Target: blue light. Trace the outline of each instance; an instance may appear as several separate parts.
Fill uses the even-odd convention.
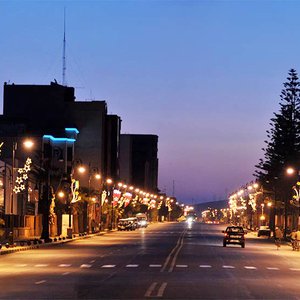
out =
[[[66,131],[74,131],[77,135],[79,132],[77,128],[76,128],[65,128]]]
[[[45,135],[44,134],[43,139],[49,139],[54,142],[73,142],[77,141],[75,139],[65,138],[56,138],[51,135]]]

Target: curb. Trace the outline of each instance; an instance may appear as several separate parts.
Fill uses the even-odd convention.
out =
[[[27,246],[16,246],[12,248],[4,249],[0,249],[0,255],[4,255],[27,250],[37,249],[45,247],[55,246],[74,241],[82,239],[90,238],[95,236],[99,236],[103,235],[107,233],[114,232],[112,231],[103,231],[101,232],[100,232],[88,235],[77,236],[73,238],[67,239],[69,238],[60,239],[62,240],[53,241],[49,243],[45,243],[44,241],[40,244],[33,245]]]
[[[10,254],[11,253],[23,251],[34,249],[36,249],[40,247],[40,245],[36,245],[32,246],[18,246],[14,248],[10,249],[8,249],[0,250],[0,255]]]

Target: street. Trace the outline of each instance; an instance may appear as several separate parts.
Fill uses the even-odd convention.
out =
[[[104,235],[74,241],[67,243],[0,256],[0,280],[1,284],[0,299],[149,299],[153,298],[166,299],[300,299],[300,252],[295,252],[285,244],[278,251],[273,242],[265,238],[257,238],[252,232],[246,235],[246,245],[244,249],[237,245],[222,246],[222,231],[226,226],[222,225],[194,223],[190,226],[186,223],[153,223],[146,228],[133,231],[112,232]]]

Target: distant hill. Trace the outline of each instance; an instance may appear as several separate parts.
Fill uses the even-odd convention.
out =
[[[198,216],[201,215],[201,212],[209,208],[217,209],[228,208],[229,208],[228,204],[228,200],[221,200],[219,201],[214,201],[202,203],[196,204],[192,206],[194,206],[194,210],[195,212]]]

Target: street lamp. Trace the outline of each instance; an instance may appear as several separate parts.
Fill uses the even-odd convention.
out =
[[[295,195],[293,195],[293,200],[290,200],[290,204],[298,208],[296,211],[296,222],[293,221],[293,227],[298,227],[299,212],[300,202],[300,187],[299,189],[300,183],[300,170],[296,171],[294,168],[290,167],[286,169],[286,173],[290,176],[295,175],[293,174],[297,173],[297,181],[295,185],[292,188],[295,193]],[[287,201],[285,201],[285,234],[286,236],[287,224]]]
[[[112,192],[113,188],[112,183],[113,185],[113,180],[111,178],[107,178],[106,180],[107,196],[108,194],[109,204],[109,221],[108,226],[109,230],[112,230],[113,226],[113,222],[114,222],[113,218],[114,218],[113,208],[113,204],[112,197],[113,199],[113,194]]]
[[[78,168],[78,172],[81,174],[88,174],[88,181],[87,200],[88,198],[87,205],[87,228],[88,232],[92,231],[93,233],[97,227],[97,222],[99,223],[100,223],[100,215],[99,218],[99,222],[98,222],[97,215],[97,210],[96,208],[97,204],[95,200],[91,196],[95,194],[95,186],[93,183],[93,179],[98,181],[102,178],[97,167],[93,167],[91,166],[91,162],[89,162],[87,168],[86,165],[82,165]],[[98,205],[101,206],[100,194],[99,196],[98,194],[100,204]],[[101,182],[100,185],[101,187]]]
[[[11,189],[10,194],[11,192],[10,203],[10,235],[9,233],[10,241],[10,245],[14,246],[14,188],[15,180],[16,160],[16,152],[18,148],[18,143],[17,141],[13,141],[12,146],[12,163],[11,182]],[[32,140],[26,139],[22,143],[25,149],[31,149],[34,144]]]

